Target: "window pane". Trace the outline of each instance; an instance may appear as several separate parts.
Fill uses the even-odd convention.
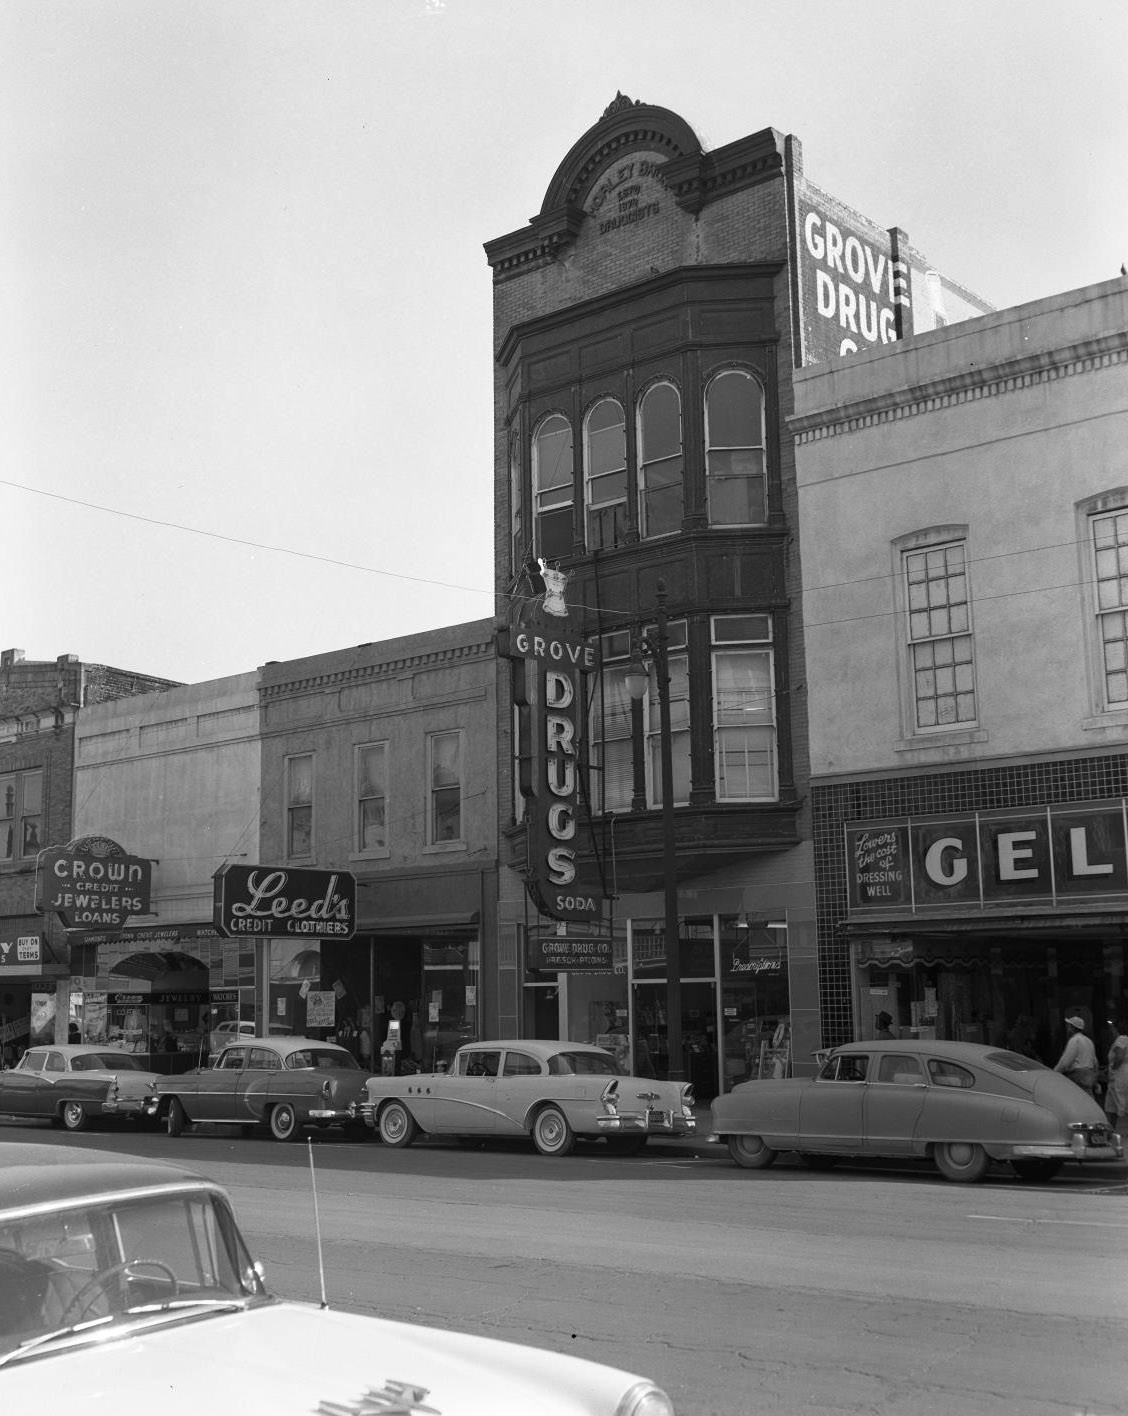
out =
[[[430,740],[431,780],[431,808],[430,823],[432,843],[461,840],[461,738],[459,733],[434,734]]]
[[[289,759],[289,778],[288,800],[291,805],[312,803],[312,757],[307,756]]]
[[[762,403],[759,385],[751,376],[741,371],[734,370],[719,375],[710,382],[707,395],[708,431],[710,447],[732,447],[755,446],[761,445]]]
[[[976,720],[969,590],[966,568],[966,549],[962,542],[905,553],[902,560],[908,616],[910,665],[912,670],[916,729],[923,729]]]
[[[644,463],[680,455],[682,448],[680,398],[676,389],[670,384],[660,384],[649,390],[641,402],[640,455]]]
[[[761,387],[751,376],[739,371],[729,371],[712,379],[706,393],[706,461],[709,519],[711,525],[762,524],[766,519],[766,483],[763,460],[763,408]]]
[[[296,807],[289,810],[288,817],[288,855],[292,857],[311,855],[312,829],[312,807]]]
[[[35,771],[22,774],[22,809],[24,814],[36,814],[42,811],[42,787],[43,775],[41,771]]]

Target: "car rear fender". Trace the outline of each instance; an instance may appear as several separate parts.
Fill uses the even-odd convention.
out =
[[[979,1143],[994,1158],[1006,1158],[1015,1144],[1064,1143],[1067,1135],[1063,1121],[1055,1112],[1027,1097],[931,1087],[917,1124],[914,1150],[927,1155],[937,1143],[961,1141]]]

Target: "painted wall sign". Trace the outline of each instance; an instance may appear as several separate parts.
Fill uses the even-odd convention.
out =
[[[221,934],[230,937],[282,937],[291,936],[348,939],[355,933],[356,907],[356,882],[352,873],[267,866],[246,866],[230,864],[214,876],[213,923]]]
[[[797,200],[797,265],[802,316],[803,364],[811,364],[897,341],[900,329],[912,331],[910,273],[907,261],[900,259],[891,235],[878,238],[823,210],[811,197],[800,193]]]
[[[112,842],[104,842],[105,846],[114,848],[95,854],[66,848],[49,848],[40,854],[37,864],[36,889],[37,909],[56,912],[66,929],[121,927],[128,919],[150,914],[152,861],[128,855]]]
[[[533,626],[519,624],[510,628],[501,649],[514,662],[513,695],[518,714],[519,787],[527,802],[528,854],[527,890],[539,912],[557,920],[588,921],[602,917],[603,901],[600,886],[583,875],[577,864],[576,838],[582,813],[579,749],[584,727],[583,674],[595,668],[596,656],[592,645],[569,633],[564,626]]]
[[[946,908],[985,909],[1020,903],[1079,901],[1096,897],[1121,896],[1128,907],[1128,801],[1053,805],[1029,810],[983,813],[948,819],[912,820],[844,828],[850,910],[888,910],[917,912]]]

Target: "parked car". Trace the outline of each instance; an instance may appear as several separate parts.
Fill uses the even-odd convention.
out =
[[[621,1153],[637,1153],[651,1135],[687,1135],[695,1129],[692,1088],[688,1084],[628,1076],[611,1053],[602,1048],[573,1042],[527,1040],[473,1042],[458,1049],[449,1072],[369,1078],[356,1113],[389,1146],[407,1146],[421,1133],[477,1139],[529,1136],[542,1155],[563,1156],[572,1150],[577,1138],[606,1138],[609,1147]]]
[[[927,1157],[948,1180],[968,1182],[983,1180],[992,1161],[1008,1161],[1021,1180],[1044,1181],[1053,1177],[1066,1161],[1090,1162],[1122,1159],[1122,1142],[1093,1098],[1069,1080],[1028,1056],[984,1045],[933,1040],[858,1042],[831,1050],[816,1077],[745,1082],[713,1103],[713,1127],[738,1165],[758,1169],[771,1165],[780,1151],[795,1151],[812,1168],[827,1169],[843,1157]]]
[[[163,1416],[194,1416],[216,1396],[248,1416],[305,1416],[312,1412],[430,1412],[447,1416],[495,1416],[536,1411],[537,1416],[674,1416],[669,1398],[647,1380],[603,1365],[524,1346],[279,1300],[270,1295],[235,1220],[228,1195],[218,1185],[180,1166],[92,1150],[0,1142],[0,1385],[6,1411],[39,1411],[49,1390],[68,1393],[86,1416],[151,1410]]]
[[[190,1123],[246,1126],[265,1124],[277,1141],[297,1140],[306,1127],[346,1126],[357,1124],[352,1105],[362,1096],[364,1075],[353,1055],[337,1044],[299,1036],[245,1038],[222,1049],[213,1066],[159,1078],[145,1108],[149,1117],[166,1120],[169,1136],[180,1136]]]
[[[256,1024],[250,1020],[226,1020],[219,1023],[209,1032],[208,1055],[210,1065],[226,1045],[254,1037],[256,1032]]]
[[[137,1121],[143,1120],[143,1105],[158,1079],[158,1074],[145,1070],[135,1055],[92,1044],[44,1044],[27,1049],[14,1068],[0,1072],[0,1114],[25,1118],[44,1118],[71,1131],[81,1131],[94,1119],[125,1117]]]

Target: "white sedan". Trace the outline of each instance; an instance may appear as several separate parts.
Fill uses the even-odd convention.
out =
[[[356,1114],[390,1146],[407,1146],[421,1133],[450,1136],[465,1141],[528,1136],[542,1155],[563,1156],[572,1150],[577,1139],[606,1139],[608,1148],[624,1155],[638,1152],[650,1136],[685,1136],[694,1132],[693,1090],[689,1084],[626,1075],[612,1053],[595,1046],[571,1042],[526,1039],[476,1042],[458,1049],[449,1072],[368,1079]]]

